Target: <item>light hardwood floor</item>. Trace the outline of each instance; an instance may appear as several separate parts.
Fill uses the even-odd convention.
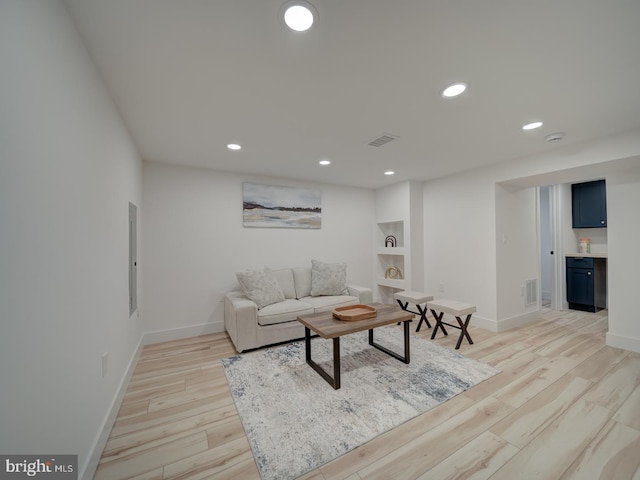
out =
[[[504,372],[302,477],[306,480],[452,479],[581,479],[640,480],[640,354],[605,346],[604,337],[607,327],[607,312],[546,311],[540,319],[524,327],[496,334],[472,326],[469,330],[475,345],[464,342],[459,352],[499,368]],[[225,332],[144,347],[94,479],[260,479],[227,384],[220,360],[236,353]],[[440,333],[435,343],[453,349],[459,332],[454,329],[447,338]],[[431,331],[424,328],[418,335],[428,339]]]

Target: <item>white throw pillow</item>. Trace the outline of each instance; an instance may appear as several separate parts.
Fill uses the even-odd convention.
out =
[[[278,282],[281,288],[286,299],[295,299],[296,297],[294,278],[293,273],[291,268],[287,269],[274,270],[272,271]]]
[[[311,296],[332,295],[340,295],[344,294],[347,288],[346,279],[346,263],[326,263],[315,260],[312,260],[311,281]]]
[[[311,267],[298,267],[292,269],[294,277],[295,286],[296,294],[296,298],[299,299],[310,296],[311,294]]]
[[[274,274],[266,267],[262,270],[247,270],[243,272],[236,272],[237,279],[243,291],[247,297],[256,303],[258,309],[274,303],[280,302],[285,300],[284,294]]]

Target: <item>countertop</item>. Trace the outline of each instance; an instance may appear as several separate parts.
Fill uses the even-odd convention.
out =
[[[566,256],[564,257],[571,257],[590,258],[608,258],[608,254],[606,253],[568,253],[564,255]]]

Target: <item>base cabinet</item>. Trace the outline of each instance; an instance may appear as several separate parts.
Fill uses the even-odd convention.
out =
[[[570,309],[572,309],[594,312],[600,309],[606,308],[606,259],[599,258],[567,257],[566,262],[567,299]]]

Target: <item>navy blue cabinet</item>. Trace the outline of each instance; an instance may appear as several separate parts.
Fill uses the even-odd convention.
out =
[[[607,226],[606,191],[605,179],[595,181],[572,184],[572,208],[573,228],[602,228]]]
[[[569,304],[569,308],[572,309],[594,312],[599,308],[606,308],[606,260],[601,258],[567,257],[566,264],[567,300]]]

